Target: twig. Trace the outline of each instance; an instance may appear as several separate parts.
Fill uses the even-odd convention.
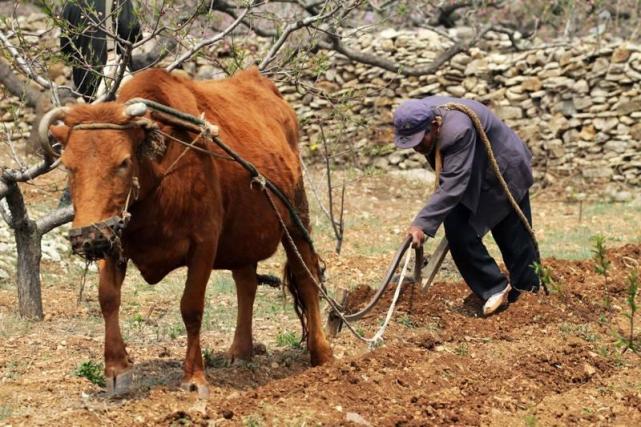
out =
[[[111,100],[115,98],[116,91],[117,91],[124,77],[127,67],[131,60],[132,56],[132,45],[128,42],[123,42],[125,50],[124,54],[119,58],[120,62],[118,65],[118,69],[115,77],[110,89],[106,95],[106,100]]]
[[[328,188],[328,197],[330,221],[337,241],[336,246],[336,251],[339,255],[342,244],[343,236],[343,207],[345,184],[345,180],[343,183],[341,199],[340,222],[336,222],[334,214],[333,189],[331,177],[331,166],[329,158],[329,153],[327,141],[322,126],[321,127],[321,138],[323,143],[325,155],[326,173]]]
[[[20,54],[2,30],[0,30],[0,40],[9,53],[14,59],[17,66],[24,74],[44,88],[49,89],[54,89],[57,85],[37,74],[27,62]]]
[[[342,8],[342,6],[337,6],[337,7],[324,14],[320,14],[308,17],[302,20],[288,24],[280,37],[272,46],[269,51],[261,62],[258,68],[262,70],[272,61],[277,53],[288,38],[290,34],[304,27],[307,27],[315,22],[329,18]]]
[[[9,210],[7,200],[3,198],[0,198],[0,215],[9,227],[13,229],[14,227],[14,220]]]
[[[72,220],[74,216],[74,210],[73,206],[66,206],[68,207],[61,208],[35,221],[39,233],[43,235],[54,229],[61,225],[65,224]]]
[[[323,41],[319,41],[319,46],[324,49],[329,50],[334,50],[342,54],[351,59],[364,64],[371,65],[406,76],[418,76],[432,74],[459,53],[465,52],[478,43],[478,41],[493,27],[487,26],[479,32],[471,42],[464,44],[457,44],[444,51],[431,64],[421,67],[407,67],[386,59],[352,49],[344,45],[338,37],[332,38],[330,42]]]
[[[252,7],[254,2],[252,0],[239,16],[227,29],[213,37],[204,40],[199,43],[193,48],[178,58],[178,59],[168,66],[166,68],[167,71],[172,71],[181,64],[192,56],[202,48],[209,45],[213,44],[222,39],[240,24],[246,15]]]
[[[55,163],[46,160],[34,166],[33,166],[28,169],[21,171],[10,169],[4,169],[0,175],[0,198],[5,197],[9,190],[9,185],[18,182],[27,182],[38,176],[51,170],[57,166],[57,162]]]

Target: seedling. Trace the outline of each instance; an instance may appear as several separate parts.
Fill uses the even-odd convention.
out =
[[[300,340],[294,332],[288,331],[281,331],[276,338],[277,345],[281,347],[301,348]]]
[[[629,332],[627,337],[621,335],[618,340],[618,344],[623,347],[623,352],[630,350],[637,352],[641,349],[635,341],[634,326],[634,318],[638,308],[636,304],[636,298],[639,287],[639,282],[638,271],[633,270],[628,277],[628,294],[626,300],[629,311],[628,313],[623,313],[625,317],[629,319]]]
[[[541,284],[545,288],[549,289],[553,292],[563,295],[563,290],[560,284],[559,284],[553,279],[552,270],[548,267],[543,265],[539,262],[534,262],[531,266],[538,278]]]
[[[103,368],[102,364],[91,361],[87,361],[82,363],[78,366],[74,372],[74,375],[88,379],[92,383],[101,387],[106,387],[105,379],[103,373]]]
[[[604,306],[609,312],[611,308],[611,303],[608,286],[609,270],[611,264],[607,257],[607,253],[605,245],[605,237],[599,234],[593,237],[594,244],[594,248],[592,249],[594,262],[595,262],[595,271],[599,274],[603,276],[604,282]]]

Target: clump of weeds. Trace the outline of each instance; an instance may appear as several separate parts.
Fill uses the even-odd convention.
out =
[[[301,342],[297,334],[291,331],[280,331],[276,337],[276,342],[279,347],[287,347],[297,349],[301,348]]]
[[[78,366],[74,371],[74,375],[88,379],[92,383],[101,387],[106,387],[105,379],[103,373],[103,368],[102,364],[91,361],[85,361]]]

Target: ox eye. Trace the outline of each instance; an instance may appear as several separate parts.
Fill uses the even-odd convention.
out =
[[[120,172],[125,172],[130,168],[131,164],[131,159],[129,158],[125,158],[125,159],[121,161],[121,162],[117,167],[117,171]]]

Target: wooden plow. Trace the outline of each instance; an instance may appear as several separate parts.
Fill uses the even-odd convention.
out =
[[[333,337],[337,335],[345,322],[351,322],[359,320],[369,313],[377,304],[391,283],[397,278],[394,274],[407,250],[411,248],[412,239],[409,235],[396,252],[379,289],[365,306],[355,313],[345,313],[344,310],[350,305],[350,292],[344,289],[340,298],[340,313],[333,309],[328,313],[327,326],[328,334]],[[420,292],[427,292],[438,272],[449,249],[447,238],[442,238],[431,256],[425,257],[422,245],[415,249],[413,277],[405,277],[401,286],[411,286],[411,294],[413,297],[414,287],[420,283]]]

